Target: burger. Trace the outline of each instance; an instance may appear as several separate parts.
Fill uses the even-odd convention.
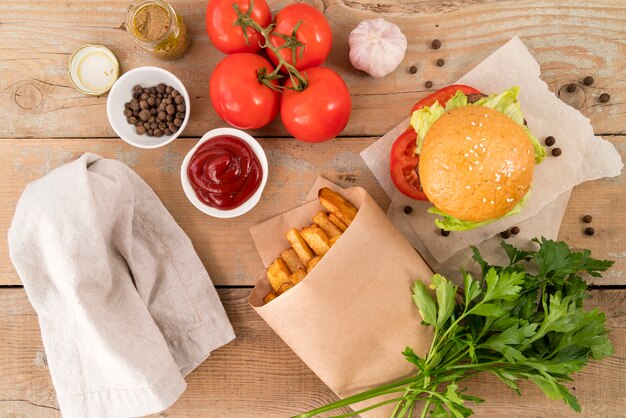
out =
[[[400,191],[411,198],[430,201],[433,205],[429,212],[442,216],[434,221],[438,227],[448,231],[458,231],[469,230],[520,212],[529,195],[533,177],[534,166],[542,161],[547,153],[527,127],[517,97],[520,89],[516,86],[501,93],[488,96],[469,86],[455,85],[441,90],[420,101],[413,108],[409,130],[399,137],[392,147],[391,160],[391,177]]]

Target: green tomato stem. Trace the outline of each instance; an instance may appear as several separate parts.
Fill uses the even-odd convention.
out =
[[[304,76],[291,64],[286,61],[278,51],[283,48],[290,48],[295,62],[296,52],[297,47],[304,48],[304,44],[298,41],[296,37],[296,32],[301,23],[299,21],[290,37],[283,37],[285,44],[280,47],[275,47],[271,42],[271,33],[275,26],[273,23],[264,28],[251,18],[251,12],[254,6],[254,1],[251,0],[249,8],[246,13],[242,13],[237,4],[233,2],[233,8],[237,14],[238,18],[234,23],[235,26],[241,26],[247,43],[248,43],[247,28],[252,28],[263,36],[265,43],[259,46],[272,51],[278,60],[278,64],[274,71],[264,76],[267,82],[261,82],[265,85],[276,90],[284,89],[284,87],[276,86],[270,81],[282,77],[279,72],[283,66],[287,71],[293,87],[288,89],[298,91],[302,91],[308,86],[308,82]]]

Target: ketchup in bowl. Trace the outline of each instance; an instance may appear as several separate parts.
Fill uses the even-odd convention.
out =
[[[261,165],[257,157],[247,143],[236,137],[223,135],[215,137],[201,145],[194,153],[188,165],[187,174],[191,185],[200,201],[209,206],[224,210],[237,208],[247,201],[259,188],[263,175]]]

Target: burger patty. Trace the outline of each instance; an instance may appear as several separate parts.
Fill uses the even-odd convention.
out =
[[[480,93],[477,93],[473,94],[469,94],[467,95],[468,103],[472,104],[473,103],[474,103],[480,99],[486,97],[487,97],[487,95]]]

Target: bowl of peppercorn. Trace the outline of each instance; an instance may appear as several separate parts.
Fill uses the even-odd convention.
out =
[[[190,113],[190,101],[188,93],[183,84],[175,75],[159,67],[144,66],[128,71],[117,80],[110,90],[107,101],[107,113],[110,124],[117,135],[127,143],[140,148],[155,148],[163,146],[173,141],[182,133],[188,122]]]

